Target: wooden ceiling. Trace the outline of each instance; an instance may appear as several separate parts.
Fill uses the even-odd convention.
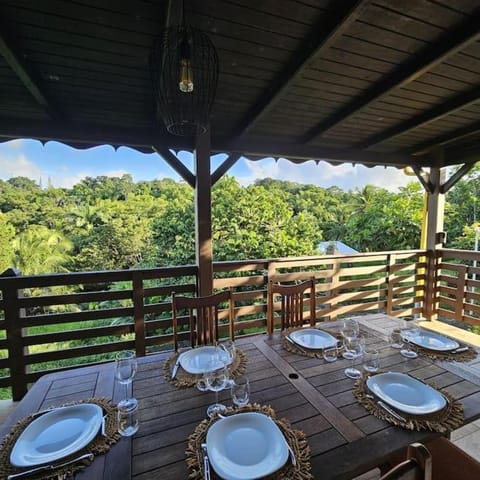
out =
[[[480,156],[480,3],[476,0],[185,0],[187,22],[207,33],[217,48],[220,64],[219,84],[211,118],[212,151],[246,155],[253,159],[267,156],[284,157],[299,163],[310,159],[378,165],[440,166],[475,162]],[[175,13],[181,6],[180,0],[161,1],[119,0],[0,0],[0,142],[16,138],[54,139],[81,148],[100,144],[125,145],[139,150],[192,148],[193,139],[169,135],[157,117],[147,60],[155,37],[165,27],[168,7]]]

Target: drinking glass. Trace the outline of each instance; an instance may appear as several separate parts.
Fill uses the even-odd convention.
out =
[[[323,357],[325,361],[330,363],[336,361],[338,357],[337,347],[336,346],[334,347],[330,347],[323,349]]]
[[[360,337],[356,337],[351,339],[348,345],[348,350],[353,356],[351,359],[351,366],[344,371],[346,376],[353,379],[357,379],[361,377],[361,371],[355,368],[355,361],[362,356],[364,349],[364,341]]]
[[[404,349],[403,347],[400,352],[402,356],[407,357],[405,358],[413,359],[418,357],[418,353],[411,348],[411,339],[417,335],[418,335],[419,329],[418,324],[413,320],[411,320],[406,323],[406,328],[402,330],[402,337],[405,343]]]
[[[378,371],[379,369],[379,353],[378,351],[374,349],[370,350],[366,349],[364,353],[364,357],[363,368],[366,372],[373,373]]]
[[[207,367],[207,371],[204,376],[206,385],[208,389],[215,392],[215,403],[209,406],[207,410],[207,414],[211,419],[220,413],[224,413],[226,410],[226,406],[218,402],[218,392],[224,389],[229,383],[228,373],[224,363],[219,362],[218,360],[213,360],[208,363]]]
[[[127,351],[118,352],[115,357],[115,374],[117,381],[121,384],[125,385],[125,398],[118,403],[118,407],[124,409],[133,409],[137,404],[137,399],[128,397],[128,385],[132,382],[137,370],[137,362],[136,355],[134,351],[127,350]]]
[[[231,394],[233,403],[238,407],[246,406],[249,402],[250,392],[250,387],[248,378],[244,377],[239,377],[234,379],[231,387]]]
[[[402,349],[404,344],[404,341],[403,341],[401,329],[397,328],[396,328],[391,331],[389,336],[390,346],[393,348],[398,349]]]

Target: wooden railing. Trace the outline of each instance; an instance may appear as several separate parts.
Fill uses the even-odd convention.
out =
[[[440,318],[462,322],[480,328],[480,252],[444,249],[438,251],[436,257],[436,289],[437,293],[435,311]]]
[[[31,276],[0,277],[1,300],[0,341],[0,387],[11,387],[13,399],[22,398],[29,384],[45,373],[81,365],[111,360],[114,352],[125,349],[134,349],[141,355],[172,348],[171,291],[194,296],[197,291],[197,268],[192,266]],[[328,321],[352,314],[382,312],[397,316],[420,314],[424,311],[426,251],[414,250],[337,256],[329,256],[224,262],[214,263],[214,290],[233,287],[235,292],[235,336],[266,331],[266,289],[269,278],[281,282],[295,282],[314,276],[316,280],[317,321]],[[224,324],[221,331],[226,335],[228,326]],[[226,319],[226,310],[221,316]]]

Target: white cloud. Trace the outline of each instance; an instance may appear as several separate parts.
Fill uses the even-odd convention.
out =
[[[244,176],[236,176],[240,183],[244,185],[252,183],[256,180],[267,177],[282,180],[286,180],[304,184],[314,184],[325,188],[336,186],[345,190],[352,190],[356,188],[362,188],[367,183],[393,191],[416,179],[406,176],[403,171],[392,167],[376,167],[370,168],[360,165],[355,166],[348,164],[332,165],[328,162],[322,161],[317,164],[311,160],[300,164],[296,164],[284,159],[276,161],[271,158],[258,161],[244,160],[248,174]]]
[[[13,177],[22,176],[27,177],[37,182],[39,182],[41,178],[41,170],[36,164],[28,160],[26,156],[22,153],[14,155],[8,155],[0,154],[0,177],[5,180]]]

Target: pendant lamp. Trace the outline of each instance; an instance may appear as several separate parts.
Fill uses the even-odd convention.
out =
[[[186,136],[191,136],[204,133],[208,128],[210,114],[215,96],[218,79],[218,56],[213,44],[206,34],[199,30],[186,25],[184,13],[181,24],[167,28],[155,39],[150,57],[150,71],[157,104],[157,111],[159,116],[163,121],[168,132],[175,135]]]

